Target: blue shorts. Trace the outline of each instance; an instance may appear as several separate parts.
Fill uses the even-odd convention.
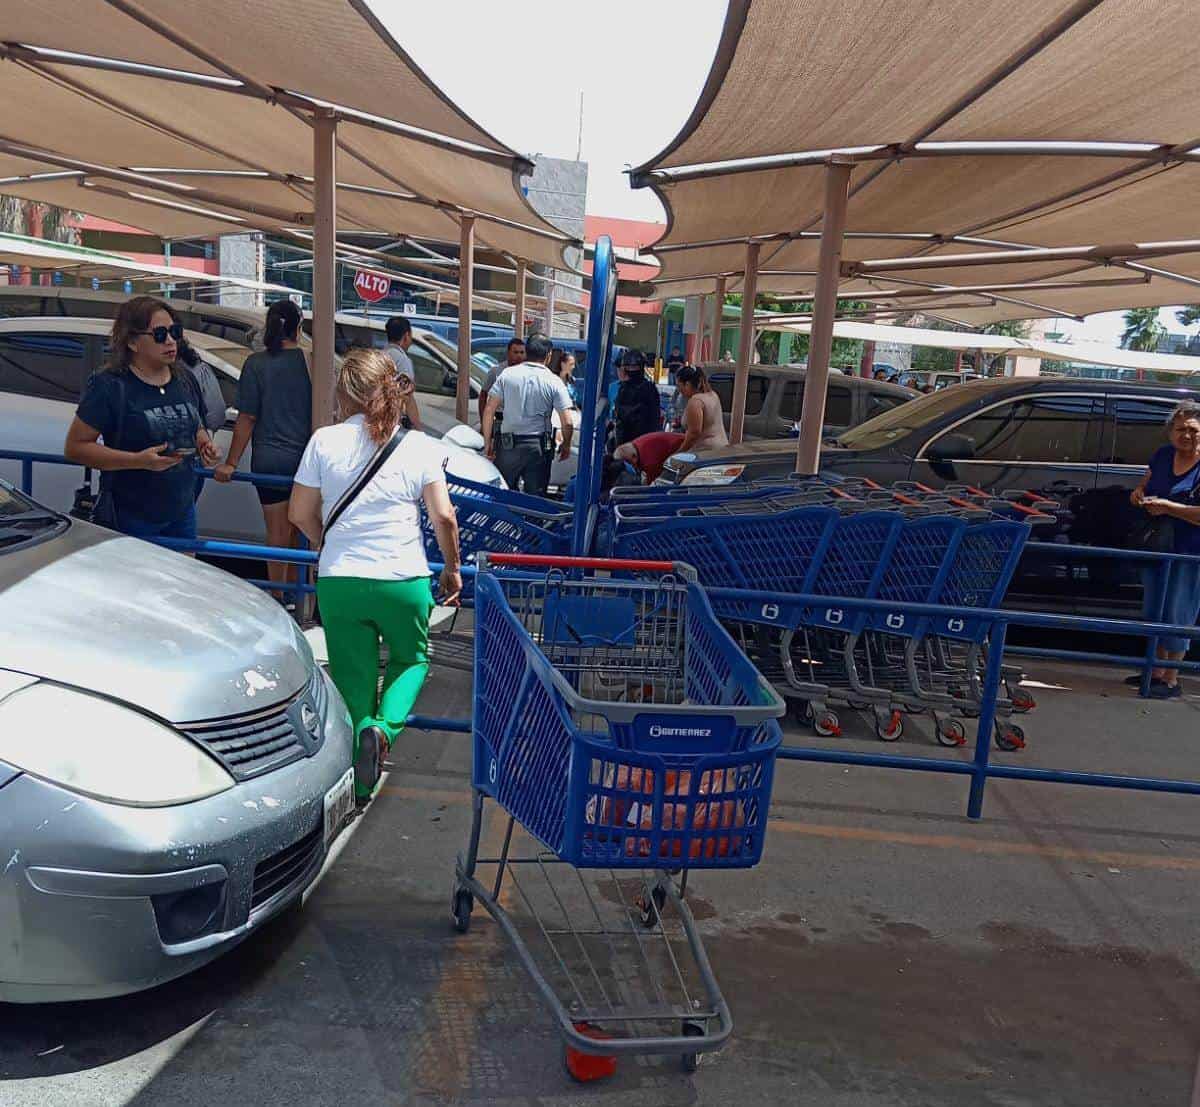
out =
[[[183,516],[173,521],[161,522],[142,519],[121,508],[117,509],[117,529],[122,533],[129,536],[146,539],[161,537],[181,539],[195,539],[197,535],[197,521],[194,503]]]
[[[1143,570],[1144,600],[1142,617],[1148,621],[1160,621],[1170,625],[1194,626],[1200,613],[1200,562],[1171,562],[1167,575],[1164,600],[1161,571],[1157,569]],[[1193,640],[1182,638],[1161,638],[1158,645],[1167,652],[1186,652]],[[1161,621],[1159,617],[1160,598],[1162,602]]]

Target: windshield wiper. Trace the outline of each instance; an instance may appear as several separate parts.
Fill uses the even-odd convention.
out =
[[[11,524],[22,524],[30,522],[57,521],[62,518],[60,514],[49,509],[39,508],[20,512],[10,515],[0,514],[0,527],[5,527]]]

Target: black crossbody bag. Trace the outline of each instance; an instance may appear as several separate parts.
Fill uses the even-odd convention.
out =
[[[349,488],[345,491],[335,504],[323,528],[323,544],[324,538],[361,493],[371,482],[401,442],[406,432],[403,427],[398,426],[390,439],[381,446]]]
[[[85,467],[83,477],[84,483],[75,491],[73,505],[69,514],[73,517],[113,530],[117,530],[117,520],[112,488],[112,473],[104,472],[99,473],[99,490],[97,495],[93,496],[91,478],[92,469]],[[118,421],[114,441],[106,444],[115,449],[120,450],[125,416],[125,403],[126,399],[125,384],[120,374],[115,377],[118,394]]]

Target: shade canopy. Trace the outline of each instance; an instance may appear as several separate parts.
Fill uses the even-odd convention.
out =
[[[531,261],[563,268],[563,248],[575,240],[537,215],[521,192],[520,178],[532,165],[471,120],[435,87],[360,0],[207,0],[200,4],[178,0],[77,0],[69,5],[7,0],[0,14],[0,101],[7,107],[0,128],[0,191],[124,222],[172,238],[309,225],[313,210],[312,115],[332,108],[338,119],[337,216],[341,231],[367,230],[458,243],[460,216],[477,215],[477,242]]]
[[[0,233],[0,265],[15,266],[58,271],[81,278],[105,280],[122,279],[189,282],[196,284],[219,284],[254,291],[288,294],[295,291],[286,286],[234,276],[216,275],[178,265],[159,265],[118,254],[50,242],[24,236]]]
[[[1067,363],[1107,366],[1127,369],[1190,375],[1200,374],[1200,359],[1191,356],[1154,353],[1115,348],[1092,342],[1063,343],[993,334],[944,331],[841,320],[834,324],[834,336],[845,339],[959,350],[979,350],[994,356],[1028,357]],[[811,323],[766,320],[756,321],[756,329],[807,334],[811,331]]]
[[[669,212],[669,229],[654,249],[663,267],[655,286],[659,297],[711,292],[719,275],[739,292],[748,240],[760,241],[757,289],[808,298],[815,294],[826,168],[832,156],[852,164],[838,294],[902,287],[930,293],[905,297],[908,310],[958,294],[938,315],[966,324],[1188,302],[1200,296],[1200,73],[1178,44],[1200,40],[1200,5],[1188,0],[942,0],[933,6],[922,0],[732,0],[712,69],[691,117],[668,147],[632,174],[632,183],[655,189]],[[915,265],[872,272],[871,262],[912,257]],[[960,265],[961,255],[1000,254],[993,265]],[[1053,257],[1045,249],[1096,248],[1092,256]],[[940,268],[923,268],[929,258],[946,259]],[[985,290],[984,285],[1046,286]]]

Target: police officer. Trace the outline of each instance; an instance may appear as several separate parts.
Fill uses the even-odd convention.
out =
[[[631,349],[626,351],[621,361],[622,379],[616,394],[614,406],[615,445],[619,446],[632,441],[636,438],[659,430],[662,423],[661,401],[657,387],[645,374],[646,364],[645,356],[639,350]]]
[[[489,393],[483,416],[481,429],[489,454],[510,487],[543,496],[547,490],[554,453],[554,432],[552,412],[557,411],[561,420],[562,440],[558,458],[565,461],[569,457],[573,427],[565,415],[573,404],[563,381],[550,371],[547,363],[552,351],[552,343],[544,334],[533,334],[525,342],[526,362],[507,367],[498,377]],[[492,434],[497,411],[503,408],[503,425],[497,441]]]

